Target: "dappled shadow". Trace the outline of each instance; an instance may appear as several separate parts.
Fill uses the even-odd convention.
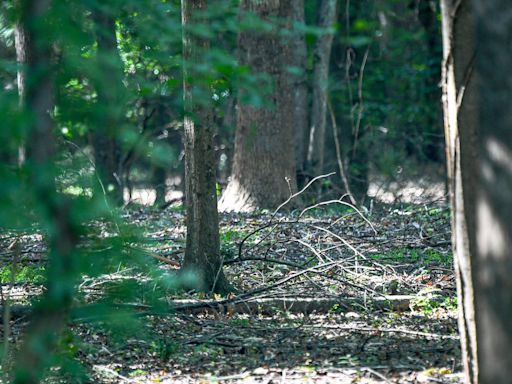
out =
[[[130,380],[172,382],[215,381],[214,376],[224,382],[276,380],[288,382],[308,380],[318,382],[380,382],[386,378],[394,382],[417,382],[430,375],[439,382],[458,382],[460,353],[456,334],[455,287],[451,265],[449,211],[441,205],[417,205],[389,205],[358,213],[344,206],[330,205],[313,209],[301,217],[296,213],[272,216],[264,213],[241,215],[227,214],[222,216],[221,229],[222,254],[227,263],[225,270],[232,282],[244,292],[260,289],[255,298],[332,298],[340,303],[307,315],[272,307],[239,315],[228,307],[199,313],[140,317],[132,332],[121,335],[93,324],[73,325],[80,341],[73,350],[76,358],[98,382],[106,383]],[[172,207],[164,211],[138,209],[127,212],[127,219],[143,230],[142,241],[137,247],[177,263],[181,262],[184,239],[183,211]],[[371,303],[384,295],[405,295],[414,296],[407,306],[396,311],[383,311],[383,306]],[[16,320],[13,324],[13,341],[19,340],[24,323]],[[147,289],[132,295],[133,302],[145,304]],[[41,249],[39,238],[35,244],[25,243],[23,248],[31,261],[30,249]],[[124,273],[130,278],[148,282],[148,276],[131,274],[128,268]],[[168,302],[184,296],[162,292]],[[356,306],[341,305],[347,299],[358,301]],[[100,292],[89,294],[89,301],[102,296]],[[185,296],[193,301],[199,298],[196,294]]]
[[[290,316],[281,312],[272,317],[259,317],[235,316],[228,318],[220,318],[212,316],[165,318],[152,319],[147,325],[159,336],[151,343],[131,338],[121,351],[110,345],[108,336],[97,338],[93,343],[100,352],[85,358],[89,367],[98,373],[101,369],[96,366],[102,364],[124,376],[133,375],[137,366],[140,378],[167,380],[182,382],[216,377],[234,381],[249,377],[281,380],[284,376],[306,379],[315,377],[323,382],[361,377],[379,379],[373,371],[387,378],[407,382],[415,382],[418,376],[428,370],[433,376],[438,371],[440,382],[453,382],[458,378],[450,373],[459,368],[460,355],[455,318],[447,316],[430,321],[411,315],[396,315],[389,313],[354,313],[304,316]],[[394,331],[379,331],[377,323],[393,327]],[[429,336],[420,335],[420,331],[429,331]],[[134,349],[137,356],[134,362]]]

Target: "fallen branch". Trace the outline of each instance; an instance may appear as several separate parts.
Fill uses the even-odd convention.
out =
[[[369,309],[401,312],[408,311],[411,303],[416,297],[411,295],[398,295],[394,296],[386,296],[368,299],[358,298],[297,298],[287,297],[242,299],[238,298],[218,300],[179,299],[168,302],[169,311],[156,311],[150,306],[142,304],[115,304],[116,308],[129,308],[140,311],[138,315],[152,315],[159,316],[177,313],[184,314],[251,314],[272,315],[279,311],[295,314],[308,314],[317,313],[326,314],[331,312],[368,310]],[[11,319],[29,316],[32,311],[31,306],[18,305],[11,308]],[[92,318],[77,315],[87,313],[87,307],[79,307],[74,310],[75,314],[74,321],[88,321]]]
[[[283,265],[291,267],[300,269],[303,268],[303,265],[292,262],[290,262],[283,260],[279,260],[271,258],[259,257],[243,257],[245,258],[240,258],[225,260],[223,264],[225,265],[229,265],[237,263],[242,263],[248,261],[256,261],[268,263],[273,264]]]
[[[401,312],[408,311],[411,303],[415,296],[396,295],[374,298],[365,300],[360,298],[263,298],[233,301],[225,300],[218,301],[214,300],[175,300],[171,302],[171,306],[176,313],[196,314],[201,313],[226,314],[230,315],[235,314],[253,314],[272,315],[279,311],[283,311],[294,314],[304,314],[321,313],[325,314],[330,312],[345,311],[353,311],[370,308],[380,310],[385,310]]]

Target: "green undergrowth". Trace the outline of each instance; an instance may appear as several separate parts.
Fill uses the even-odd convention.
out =
[[[417,311],[426,315],[430,315],[439,310],[443,310],[452,312],[457,310],[457,297],[448,296],[440,290],[436,289],[431,289],[417,296],[417,297],[411,304],[412,308]]]
[[[24,266],[20,268],[15,268],[14,283],[28,283],[41,284],[45,282],[46,278],[45,266]],[[4,284],[13,282],[13,278],[12,274],[13,270],[12,265],[8,265],[0,268],[0,283]]]
[[[235,259],[238,255],[238,251],[240,242],[247,237],[250,232],[238,229],[228,228],[220,228],[220,241],[221,253],[225,258],[230,259]],[[246,244],[250,244],[254,242],[254,239],[248,238],[245,242]]]
[[[437,265],[450,266],[452,262],[452,258],[448,255],[433,249],[413,249],[406,247],[401,247],[397,248],[394,248],[384,253],[369,254],[368,257],[374,260],[401,263],[431,265]]]

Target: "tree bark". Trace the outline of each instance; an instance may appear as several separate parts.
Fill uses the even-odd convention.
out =
[[[476,22],[476,42],[477,48],[475,66],[477,89],[478,114],[475,116],[478,123],[477,137],[470,136],[466,138],[461,133],[461,153],[464,149],[465,141],[478,150],[476,167],[464,168],[467,163],[462,165],[462,170],[479,178],[477,188],[473,189],[477,197],[466,202],[475,220],[468,220],[470,248],[474,256],[474,275],[476,310],[476,324],[478,344],[479,383],[509,383],[512,364],[512,211],[512,85],[510,71],[512,67],[512,58],[509,53],[512,40],[512,2],[505,0],[472,1]],[[474,185],[468,183],[466,191]],[[463,174],[463,182],[468,178]]]
[[[308,174],[312,177],[320,175],[323,171],[326,123],[327,103],[329,67],[332,43],[334,34],[330,31],[326,31],[322,36],[318,37],[315,47],[314,53],[315,59],[313,85],[313,96],[309,143],[307,159],[308,167]],[[322,0],[318,17],[318,26],[327,30],[333,27],[336,20],[337,0]]]
[[[182,0],[182,21],[184,29],[183,45],[185,62],[184,67],[184,99],[186,116],[184,123],[186,198],[187,202],[187,232],[185,256],[182,269],[183,273],[193,276],[196,288],[203,291],[211,291],[224,293],[231,290],[222,270],[222,262],[220,254],[219,226],[217,209],[215,156],[214,145],[213,107],[211,98],[199,101],[193,98],[193,90],[197,91],[198,84],[192,81],[200,76],[194,71],[194,65],[201,63],[202,53],[209,48],[209,40],[192,36],[187,29],[192,24],[206,21],[199,18],[198,14],[207,11],[207,0]],[[211,89],[205,89],[206,94],[211,94]]]
[[[244,31],[239,35],[238,44],[240,64],[249,66],[254,73],[270,75],[274,84],[273,93],[264,97],[274,105],[270,108],[260,108],[250,105],[238,104],[234,156],[231,178],[219,204],[221,211],[251,211],[258,208],[275,208],[288,198],[296,189],[294,132],[292,124],[294,111],[293,102],[292,78],[287,68],[291,63],[291,56],[289,40],[279,35],[278,25],[268,32]],[[277,18],[286,23],[291,21],[292,0],[241,0],[241,12],[252,11],[265,20]]]
[[[512,90],[509,74],[512,58],[505,53],[512,40],[512,5],[506,0],[496,0],[484,2],[465,0],[443,0],[444,66],[443,93],[450,193],[453,215],[452,221],[455,262],[460,312],[459,323],[462,347],[462,355],[467,383],[510,383],[512,332],[512,281],[510,277],[512,273],[512,225],[509,220],[512,213],[512,171],[512,118],[510,114]]]
[[[20,103],[22,106],[24,102],[25,88],[26,81],[25,80],[26,65],[29,60],[27,47],[28,43],[28,36],[27,31],[24,25],[19,21],[15,25],[14,37],[15,36],[16,59],[19,66],[17,73],[17,79],[18,93],[20,97]]]
[[[24,91],[25,101],[23,106],[25,115],[30,117],[27,127],[28,134],[27,149],[28,157],[24,165],[27,169],[28,183],[38,204],[38,211],[42,223],[48,231],[49,256],[45,294],[34,310],[34,314],[16,362],[13,382],[17,384],[24,383],[39,383],[44,370],[50,362],[60,333],[66,324],[72,302],[73,290],[74,264],[72,259],[75,255],[78,239],[78,231],[77,224],[73,222],[68,200],[57,194],[54,180],[56,175],[53,167],[56,143],[53,133],[53,121],[50,114],[54,105],[54,64],[52,60],[53,43],[47,39],[49,26],[54,25],[55,21],[49,20],[51,12],[51,0],[20,0],[19,5],[20,22],[25,31],[26,66],[25,73],[26,79]]]
[[[122,82],[123,76],[123,65],[118,52],[115,20],[114,16],[104,9],[95,9],[92,14],[96,29],[98,68],[98,77],[95,86],[97,93],[97,125],[91,134],[91,142],[94,152],[96,171],[107,195],[118,205],[124,202],[123,194],[124,192],[123,173],[121,157],[121,150],[118,139],[123,119],[123,109],[122,96],[124,87]]]
[[[302,32],[300,26],[305,26],[305,15],[304,0],[297,0],[291,2],[292,10],[292,20],[295,25],[293,29],[293,35],[291,43],[291,60],[290,64],[301,73],[293,77],[293,120],[295,143],[297,183],[300,189],[305,181],[305,167],[307,156],[307,136],[309,120],[308,106],[307,59],[307,49],[304,32]]]
[[[15,26],[14,34],[16,54],[16,60],[18,65],[17,74],[17,83],[19,99],[19,103],[22,108],[25,103],[26,85],[26,67],[29,60],[29,55],[30,53],[28,49],[29,39],[28,32],[22,22],[19,19]],[[23,144],[18,147],[17,161],[20,166],[26,159],[26,149]],[[14,1],[15,6],[19,6],[19,1]]]
[[[474,24],[472,18],[470,1],[464,0],[460,3],[454,0],[442,0],[443,30],[443,102],[445,125],[446,153],[449,181],[449,189],[452,212],[452,239],[454,255],[454,265],[458,291],[459,313],[459,332],[461,336],[462,358],[467,383],[478,383],[477,338],[475,320],[474,285],[473,279],[474,267],[471,255],[474,247],[471,247],[469,230],[474,227],[471,204],[474,204],[475,198],[473,189],[476,185],[475,171],[472,164],[476,156],[475,148],[471,145],[476,132],[477,117],[476,94],[474,78],[471,74],[474,51]],[[458,98],[462,95],[464,91],[462,103],[458,106]]]

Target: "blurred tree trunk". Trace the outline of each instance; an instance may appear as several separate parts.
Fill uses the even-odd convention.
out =
[[[512,116],[510,112],[512,104],[512,84],[509,80],[512,57],[506,53],[512,40],[512,4],[506,0],[494,0],[485,2],[442,0],[444,60],[443,93],[448,166],[452,212],[453,241],[460,313],[459,320],[464,368],[467,383],[509,383],[512,363],[512,278],[512,226],[510,219],[512,212]]]
[[[20,20],[15,25],[14,37],[15,35],[15,42],[16,54],[17,62],[19,66],[17,73],[17,81],[18,91],[20,98],[20,104],[23,105],[24,104],[26,77],[25,73],[26,71],[26,66],[29,59],[28,55],[29,53],[27,49],[28,41],[27,42],[28,36],[27,31],[25,27]],[[15,2],[19,4],[19,1]]]
[[[308,104],[307,52],[307,48],[305,40],[305,35],[302,28],[305,26],[305,15],[304,0],[297,0],[291,2],[292,10],[292,20],[295,25],[293,29],[293,35],[291,43],[291,56],[290,65],[294,67],[300,73],[293,78],[293,121],[295,141],[296,169],[297,179],[297,183],[299,187],[303,186],[305,179],[305,167],[307,156],[307,136],[309,120]]]
[[[123,78],[123,65],[118,51],[117,42],[115,18],[108,9],[94,9],[92,14],[96,29],[98,72],[95,81],[95,86],[97,93],[97,125],[91,134],[91,141],[94,152],[96,171],[107,194],[118,206],[124,202],[123,193],[124,193],[123,170],[119,140],[120,129],[123,122],[123,95],[124,87],[122,82]]]
[[[296,191],[294,131],[293,133],[294,99],[292,87],[293,79],[287,68],[291,63],[290,41],[279,35],[279,27],[275,26],[273,30],[268,32],[254,31],[245,31],[239,34],[238,45],[240,64],[249,66],[255,74],[266,74],[272,78],[274,87],[271,95],[265,95],[265,99],[273,103],[271,107],[264,108],[238,103],[234,156],[231,178],[219,204],[222,211],[249,211],[259,208],[275,208],[290,196],[290,191]],[[292,0],[242,0],[240,4],[241,12],[251,11],[263,19],[279,18],[284,22],[290,22],[292,15]]]
[[[307,172],[310,177],[318,176],[323,173],[326,123],[329,68],[332,44],[334,34],[331,30],[327,31],[333,27],[336,20],[337,10],[337,0],[322,0],[318,16],[318,26],[326,30],[322,35],[317,38],[314,51],[314,61],[313,94],[309,144],[307,156]]]
[[[184,123],[186,199],[187,211],[187,234],[185,255],[182,271],[193,276],[196,280],[195,284],[200,290],[224,293],[230,291],[231,287],[224,276],[220,254],[219,225],[217,207],[215,154],[214,147],[213,105],[211,97],[200,102],[194,100],[193,91],[200,85],[192,83],[196,76],[194,66],[202,62],[202,54],[209,49],[209,41],[205,39],[194,36],[188,31],[188,26],[208,22],[197,15],[207,10],[207,0],[182,0],[182,16],[184,32],[183,45],[185,62],[184,67],[184,99],[186,116]],[[206,94],[210,94],[211,90],[205,89]]]
[[[52,60],[53,43],[46,37],[54,35],[48,29],[56,22],[48,20],[51,7],[51,0],[19,0],[20,22],[25,31],[26,68],[24,92],[25,96],[24,109],[25,115],[30,117],[27,127],[28,136],[27,147],[28,156],[25,165],[27,169],[28,182],[38,204],[37,211],[44,227],[48,229],[48,254],[47,280],[43,298],[35,306],[30,325],[16,361],[14,383],[39,383],[44,370],[50,362],[58,341],[59,334],[66,325],[73,296],[74,263],[73,258],[78,240],[78,227],[73,223],[68,200],[56,194],[54,164],[56,141],[53,135],[53,121],[50,115],[54,105],[54,64]]]
[[[512,3],[507,0],[497,0],[477,1],[473,0],[476,18],[476,77],[478,88],[478,97],[474,98],[479,104],[479,113],[476,117],[479,124],[476,138],[470,136],[465,138],[461,133],[461,153],[464,147],[463,140],[471,140],[470,144],[476,146],[478,151],[477,164],[462,163],[462,169],[467,173],[476,173],[479,177],[478,188],[470,189],[472,185],[468,183],[463,192],[476,191],[477,199],[471,207],[477,225],[470,232],[470,244],[474,244],[475,270],[479,272],[473,274],[475,281],[479,377],[480,383],[506,383],[511,381],[512,355],[512,210],[512,79],[510,71],[512,67],[512,56],[510,52],[512,40]],[[468,223],[474,225],[473,220]]]
[[[156,195],[155,198],[155,205],[160,206],[164,206],[167,193],[167,178],[170,165],[166,163],[163,163],[157,159],[152,159],[151,170],[152,168],[152,182],[154,186]],[[158,99],[154,114],[155,134],[157,134],[156,141],[164,140],[166,142],[171,143],[169,129],[165,128],[173,118],[167,111],[166,101],[163,97],[162,99]]]
[[[19,19],[15,26],[14,35],[15,40],[16,58],[18,66],[17,73],[17,84],[20,103],[21,107],[25,104],[26,84],[26,67],[29,60],[28,56],[30,53],[27,48],[28,46],[28,33],[26,28]],[[26,154],[26,149],[22,143],[18,149],[17,160],[18,164],[22,164],[25,160]],[[17,8],[19,5],[19,0],[13,2]]]
[[[167,180],[167,172],[165,168],[159,165],[153,165],[152,170],[152,180],[155,190],[155,205],[159,206],[163,206],[166,202],[165,200],[167,192],[166,182]]]

